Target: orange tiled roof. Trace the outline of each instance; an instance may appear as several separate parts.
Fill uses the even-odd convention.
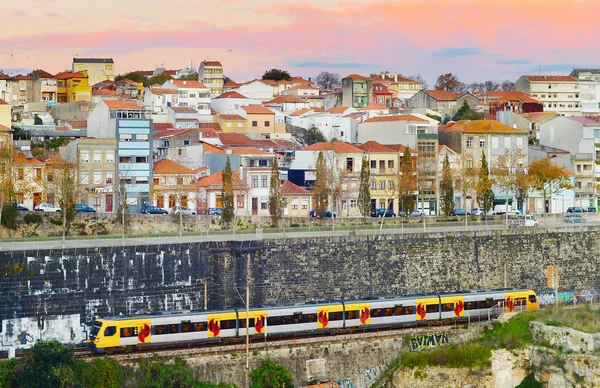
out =
[[[337,153],[363,153],[363,150],[357,147],[345,142],[320,142],[311,145],[302,149],[302,150],[313,151],[334,151]]]
[[[527,113],[519,114],[528,121],[533,122],[531,123],[536,122],[554,116],[558,117],[559,115],[558,113],[554,112],[535,112],[531,113]]]
[[[220,133],[219,137],[221,141],[224,146],[232,147],[239,146],[258,146],[259,144],[247,136],[243,134],[237,133]]]
[[[286,179],[283,183],[281,190],[281,194],[284,196],[309,196],[310,192],[299,186],[287,180]]]
[[[0,99],[0,105],[8,105],[8,103],[2,99]]]
[[[341,106],[343,107],[334,107],[327,110],[327,113],[334,114],[341,114],[346,113],[344,112],[350,108],[351,107],[345,107]]]
[[[32,77],[36,77],[42,79],[52,79],[56,78],[55,76],[41,69],[39,69],[32,71],[29,75]]]
[[[222,174],[222,170],[217,172],[210,175],[199,179],[196,184],[197,187],[203,187],[207,188],[211,186],[218,188],[218,187],[222,187],[223,183]],[[234,187],[241,187],[245,186],[244,182],[240,178],[238,172],[232,172],[232,183]]]
[[[402,153],[404,153],[406,149],[406,146],[401,144],[387,144],[386,146],[392,149],[397,152]]]
[[[265,103],[266,104],[273,104],[292,103],[304,103],[306,102],[297,97],[293,96],[287,96],[281,95],[276,97],[272,100]]]
[[[529,132],[527,131],[511,127],[492,120],[464,120],[448,125],[439,127],[439,131],[445,131],[449,132],[456,131],[466,133],[507,133],[526,134]]]
[[[357,110],[361,111],[374,110],[388,110],[388,112],[390,108],[384,105],[377,104],[373,103],[367,105],[366,106],[361,108],[357,108]]]
[[[70,129],[66,126],[57,126],[56,125],[55,130],[68,130]]]
[[[218,66],[216,67],[221,66],[222,68],[222,64],[218,61],[204,61],[201,63],[205,65],[203,66],[214,66],[212,67]]]
[[[394,150],[375,141],[369,141],[357,147],[366,152],[384,152],[391,153],[395,152]]]
[[[174,112],[181,113],[197,113],[197,112],[194,108],[190,107],[170,107]]]
[[[158,161],[153,164],[153,174],[193,174],[194,172],[190,169],[169,159],[163,159]]]
[[[364,121],[365,123],[376,122],[382,122],[398,121],[421,122],[426,123],[430,122],[426,120],[413,115],[391,115],[389,116],[379,116],[373,117]]]
[[[177,87],[177,88],[196,89],[209,89],[204,86],[204,85],[197,81],[193,80],[170,80],[168,81]]]
[[[56,78],[59,79],[81,78],[89,78],[82,72],[64,72],[56,74]]]
[[[294,117],[299,116],[300,116],[313,110],[312,108],[302,108],[304,109],[300,109],[290,114],[290,116]]]
[[[231,153],[234,154],[243,154],[241,155],[248,154],[248,155],[255,154],[269,154],[269,153],[256,148],[250,147],[234,147],[236,148],[231,148]]]
[[[214,98],[217,99],[232,98],[243,99],[247,99],[247,97],[235,91],[228,91],[230,92],[226,92]]]
[[[177,94],[177,90],[176,89],[166,88],[154,88],[150,90],[152,94]]]
[[[438,148],[438,154],[442,152],[444,149],[448,149],[451,152],[455,154],[456,154],[456,151],[455,151],[448,146],[446,145],[439,145]]]
[[[424,92],[439,101],[450,101],[454,100],[458,97],[457,93],[441,90],[424,90]]]
[[[247,121],[245,120],[247,119],[242,116],[235,114],[218,114],[217,117],[223,120],[230,121]]]
[[[117,91],[112,90],[108,89],[102,89],[98,90],[94,90],[92,91],[92,95],[107,96],[117,96],[119,95]]]
[[[528,75],[522,76],[530,81],[537,82],[544,82],[548,81],[555,82],[579,82],[579,80],[578,79],[571,76],[563,76],[543,75]]]
[[[223,86],[226,87],[238,87],[241,85],[231,80],[230,80],[226,82],[225,82]]]
[[[351,74],[343,78],[348,79],[356,79],[367,80],[367,77],[361,76],[363,75],[355,74]]]
[[[173,128],[173,124],[169,123],[155,123],[153,122],[152,126],[153,130],[158,131],[167,130],[165,129]]]
[[[309,84],[305,83],[289,88],[285,89],[286,90],[321,90],[318,88],[314,87]]]
[[[14,153],[13,158],[15,164],[18,165],[44,165],[44,163],[36,158],[28,158],[24,155],[20,153]]]
[[[275,86],[277,85],[277,81],[268,79],[259,79],[258,81],[262,82],[263,83],[271,86]]]
[[[144,107],[140,107],[135,100],[103,100],[104,104],[106,104],[110,110],[111,109],[138,110],[145,110],[145,108]]]
[[[200,131],[204,134],[210,134],[211,137],[217,137],[217,131],[221,131],[221,126],[217,123],[200,123],[199,126]]]
[[[352,113],[344,115],[343,118],[350,118],[355,119],[360,117],[366,114],[365,112],[360,112],[358,113]]]
[[[86,128],[87,126],[87,121],[83,120],[71,120],[66,122],[73,127],[77,127]]]
[[[206,152],[214,154],[225,154],[226,152],[225,150],[219,147],[207,142],[201,141],[203,145],[203,149],[205,153]]]
[[[254,105],[249,105],[251,106],[246,106],[240,107],[249,114],[267,114],[274,115],[275,113],[269,109],[262,106]]]

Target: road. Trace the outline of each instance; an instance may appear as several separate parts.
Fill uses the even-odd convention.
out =
[[[0,242],[0,251],[17,251],[37,249],[62,249],[129,246],[154,245],[164,245],[186,243],[236,241],[254,241],[264,239],[297,238],[332,237],[347,236],[355,233],[356,235],[403,234],[419,235],[430,233],[459,233],[463,232],[496,233],[505,229],[504,225],[500,224],[484,225],[466,225],[462,223],[454,223],[448,226],[436,226],[423,228],[420,224],[412,224],[403,228],[377,230],[379,229],[358,229],[354,232],[348,230],[336,231],[318,231],[312,232],[304,231],[268,233],[249,233],[241,234],[232,232],[228,234],[160,237],[111,238],[89,239],[69,239],[63,244],[61,240],[47,241]],[[536,228],[521,228],[511,229],[509,233],[542,233],[548,230],[557,231],[582,231],[589,228],[600,227],[600,215],[586,216],[588,222],[581,224],[566,224],[560,219],[539,220],[540,226]]]

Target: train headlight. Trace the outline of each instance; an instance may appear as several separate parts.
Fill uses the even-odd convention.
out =
[[[94,342],[99,342],[100,338],[96,338]]]

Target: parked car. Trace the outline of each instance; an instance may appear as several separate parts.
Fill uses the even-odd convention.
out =
[[[208,208],[206,212],[204,213],[207,215],[216,215],[220,216],[224,213],[223,212],[222,208]]]
[[[566,215],[564,219],[565,223],[585,223],[586,221],[581,215],[581,214],[574,213],[570,213]]]
[[[17,211],[30,211],[29,208],[26,207],[22,205],[18,204],[17,205]]]
[[[61,212],[62,210],[58,207],[54,206],[53,204],[47,203],[42,203],[35,207],[35,211],[48,212]]]
[[[311,210],[309,214],[309,216],[314,218],[315,217],[319,217],[318,212],[315,210]],[[330,218],[332,217],[332,213],[328,210],[327,209],[325,216],[325,217]],[[337,217],[337,215],[335,214],[333,214],[333,217]]]
[[[484,215],[484,209],[482,208],[474,208],[469,214],[469,215],[474,216],[479,216]]]
[[[502,205],[496,205],[494,208],[496,215],[502,215],[506,214],[511,215],[516,215],[521,214],[519,210],[514,208],[513,209],[511,205],[506,205],[500,204]]]
[[[75,210],[76,212],[89,213],[96,213],[96,210],[89,206],[85,204],[76,204],[75,206]]]
[[[588,207],[587,210],[589,212],[595,212],[598,210],[594,207]]]
[[[193,210],[185,206],[180,206],[182,207],[176,206],[170,209],[170,211],[171,214],[179,214],[180,212],[184,215],[194,215],[198,214]]]
[[[580,213],[582,212],[582,208],[580,207],[570,207],[567,209],[567,213]]]
[[[450,216],[465,216],[466,214],[466,212],[462,209],[454,209],[450,214]]]
[[[418,210],[413,210],[409,215],[409,217],[422,217],[424,216],[423,212],[422,212]]]
[[[143,206],[141,210],[141,213],[144,214],[168,214],[168,212],[164,209],[161,208],[157,206]]]
[[[376,209],[376,210],[371,212],[371,217],[383,217],[387,218],[392,217],[396,217],[396,215],[393,211],[384,209]]]
[[[328,210],[327,209],[325,216],[325,217],[330,218],[333,216],[334,218],[338,216],[337,215],[336,213],[333,213]]]
[[[517,215],[515,218],[519,223],[520,226],[529,227],[536,227],[538,226],[538,222],[534,215],[529,214],[527,215]]]

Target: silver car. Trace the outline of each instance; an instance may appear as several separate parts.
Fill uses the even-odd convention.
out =
[[[587,221],[578,213],[569,213],[565,216],[564,221],[566,223],[584,223]]]
[[[180,214],[180,212],[184,215],[194,215],[198,214],[193,210],[185,206],[176,206],[170,209],[170,211],[171,214]]]

